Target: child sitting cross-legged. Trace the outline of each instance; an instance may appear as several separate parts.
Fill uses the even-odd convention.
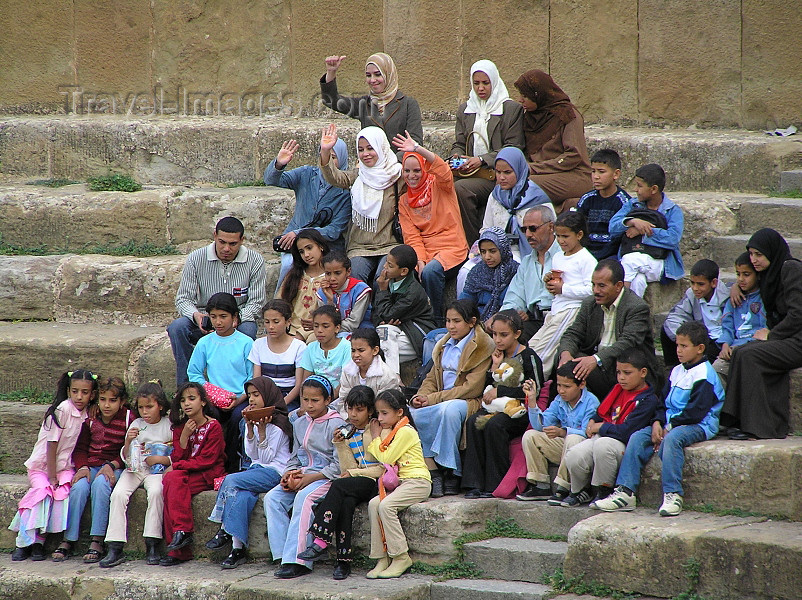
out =
[[[766,322],[766,311],[760,294],[758,276],[747,252],[743,252],[735,261],[736,285],[744,298],[738,307],[734,306],[731,299],[727,300],[724,307],[721,323],[721,334],[718,340],[721,348],[720,353],[713,363],[714,368],[724,382],[729,372],[730,362],[734,349],[753,340],[756,331],[767,327]]]
[[[591,418],[595,415],[599,405],[598,398],[586,389],[585,381],[576,378],[574,371],[577,361],[569,361],[557,368],[556,375],[557,396],[545,411],[541,411],[535,403],[537,392],[529,381],[525,383],[529,408],[529,419],[533,429],[526,431],[522,439],[522,447],[526,459],[528,484],[523,493],[516,496],[519,501],[548,500],[551,505],[559,506],[570,494],[569,476],[564,457],[570,448],[586,439],[586,429]],[[554,481],[558,487],[552,496],[548,471],[548,462],[560,464]]]
[[[602,402],[586,428],[587,439],[574,446],[565,454],[565,461],[570,476],[571,494],[563,501],[562,506],[576,506],[590,502],[592,508],[595,501],[607,497],[613,490],[618,469],[630,436],[635,432],[649,425],[652,416],[660,401],[656,393],[648,357],[640,348],[630,348],[617,358],[617,383]]]
[[[677,331],[677,355],[681,363],[672,370],[665,399],[652,416],[652,424],[632,434],[626,448],[616,482],[616,490],[607,498],[596,501],[595,506],[602,511],[631,510],[637,505],[635,496],[640,482],[642,467],[657,453],[662,461],[663,502],[659,509],[660,516],[677,516],[683,509],[682,470],[685,462],[684,447],[713,438],[717,432],[725,394],[719,379],[705,355],[708,331],[700,321],[687,321]]]

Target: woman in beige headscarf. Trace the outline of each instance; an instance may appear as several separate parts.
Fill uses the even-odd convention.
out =
[[[327,107],[360,120],[362,127],[376,126],[384,130],[389,143],[398,135],[408,131],[414,140],[421,145],[423,141],[423,134],[420,107],[415,99],[398,90],[398,78],[395,64],[392,58],[384,53],[374,53],[366,60],[365,75],[369,91],[369,95],[358,97],[345,97],[338,93],[336,74],[346,56],[330,56],[325,59],[326,73],[320,80],[322,100]]]

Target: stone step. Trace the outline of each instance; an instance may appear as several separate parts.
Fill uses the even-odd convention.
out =
[[[798,191],[802,191],[802,169],[793,169],[795,170],[782,171],[780,175],[780,181],[779,188],[780,192]]]
[[[802,524],[772,521],[757,517],[742,518],[729,516],[717,516],[686,511],[674,518],[662,518],[653,510],[639,510],[629,513],[600,514],[578,524],[571,530],[564,570],[567,577],[582,577],[586,580],[637,593],[665,597],[673,597],[689,591],[711,600],[794,600],[800,597],[798,575],[802,566]]]
[[[743,201],[738,211],[739,227],[742,233],[749,235],[764,227],[770,227],[775,229],[786,236],[802,236],[802,198],[780,198],[766,197]]]
[[[383,580],[366,580],[363,570],[357,570],[345,581],[332,581],[331,568],[325,565],[317,567],[312,574],[293,580],[281,580],[274,577],[275,566],[260,560],[247,563],[234,570],[223,570],[205,560],[190,561],[167,571],[163,568],[148,566],[141,560],[126,562],[114,568],[102,569],[97,564],[84,565],[78,556],[61,563],[27,561],[15,563],[4,557],[0,564],[0,598],[20,600],[53,600],[67,598],[80,598],[88,600],[113,600],[143,598],[157,600],[179,598],[195,600],[331,600],[339,597],[354,600],[429,600],[432,578],[424,576],[409,574],[397,579]]]
[[[498,500],[479,502],[453,497],[445,497],[413,505],[401,513],[401,521],[414,560],[420,560],[430,564],[437,564],[455,559],[457,550],[452,542],[462,534],[483,531],[487,520],[497,517]],[[193,497],[194,534],[195,540],[193,549],[196,556],[209,556],[217,562],[225,557],[226,551],[211,552],[205,548],[205,542],[214,536],[220,526],[206,519],[214,506],[216,491],[204,491]],[[18,500],[26,493],[28,484],[26,475],[1,474],[0,479],[0,522],[8,524],[16,513]],[[145,551],[142,531],[146,506],[146,493],[141,487],[132,495],[128,510],[128,541],[126,550]],[[262,494],[251,516],[249,531],[249,556],[261,559],[270,557]],[[354,519],[353,547],[359,553],[368,555],[370,542],[370,527],[367,512],[367,504],[358,505]],[[15,534],[4,526],[0,530],[0,548],[14,547]],[[90,525],[89,511],[84,512],[81,531],[87,534]],[[55,546],[57,539],[52,539],[47,544]]]
[[[356,121],[332,114],[325,119],[267,116],[258,118],[222,117],[154,117],[46,116],[5,117],[0,120],[0,163],[5,174],[13,176],[82,179],[109,171],[124,172],[147,184],[191,184],[207,182],[247,181],[260,178],[265,167],[276,154],[284,140],[294,137],[301,143],[297,164],[310,163],[315,159],[322,126],[332,121],[337,123],[342,137],[353,147],[353,138],[359,128]],[[777,188],[781,172],[799,168],[802,163],[802,142],[794,139],[772,138],[759,133],[739,130],[699,130],[589,125],[585,127],[589,153],[603,147],[614,148],[623,156],[625,167],[623,181],[628,181],[639,166],[651,162],[661,163],[668,175],[668,189],[762,191]],[[450,150],[454,133],[454,122],[427,122],[424,128],[425,144],[437,153],[445,156]]]
[[[182,255],[147,257],[66,254],[51,256],[0,256],[0,314],[3,320],[55,320],[65,323],[96,323],[159,326],[167,326],[177,315],[174,302],[186,256]],[[274,295],[280,264],[271,251],[266,266],[266,298]]]
[[[567,542],[549,541],[540,539],[495,538],[464,545],[465,560],[474,564],[487,576],[508,581],[521,581],[533,583],[539,583],[543,581],[544,576],[553,574],[556,570],[562,567],[567,547]]]
[[[736,234],[738,235],[718,236],[713,236],[710,241],[709,257],[716,261],[720,265],[732,265],[734,270],[734,260],[742,253],[746,251],[746,244],[751,236],[751,234]],[[786,238],[792,255],[802,257],[802,237],[792,237],[788,236]]]
[[[122,376],[129,385],[135,385],[156,377],[160,378],[168,393],[175,388],[175,365],[166,332],[163,327],[151,327],[127,325],[76,324],[45,322],[23,323],[0,322],[0,347],[4,348],[0,360],[0,391],[6,392],[20,389],[28,385],[50,391],[61,374],[79,367],[87,368],[103,376]]]
[[[594,516],[598,512],[584,506],[572,508],[555,507],[549,506],[544,502],[537,501],[533,502],[525,502],[514,500],[499,501],[497,512],[499,518],[512,519],[525,530],[544,536],[567,536],[571,528],[581,520]]]
[[[266,255],[273,255],[272,238],[283,232],[294,211],[294,192],[272,187],[213,188],[209,187],[184,188],[175,186],[149,186],[140,192],[90,192],[84,183],[55,189],[33,185],[7,184],[0,187],[0,212],[4,215],[0,227],[0,239],[7,244],[25,247],[43,246],[61,251],[75,251],[98,246],[117,246],[131,242],[138,244],[148,242],[158,247],[172,244],[184,252],[211,241],[215,222],[225,216],[235,216],[243,222],[248,244]]]
[[[509,581],[493,579],[455,579],[443,582],[436,582],[431,585],[430,600],[545,600],[553,597],[551,588],[545,585],[533,583],[525,583],[517,581]]]

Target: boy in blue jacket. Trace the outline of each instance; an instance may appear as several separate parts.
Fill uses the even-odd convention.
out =
[[[757,273],[752,265],[748,252],[744,252],[735,260],[736,285],[743,296],[741,303],[736,308],[730,298],[726,301],[723,311],[721,327],[721,334],[718,340],[721,350],[712,366],[725,383],[734,349],[752,341],[755,331],[767,327],[765,309],[760,293]]]
[[[658,452],[662,461],[663,502],[659,509],[660,516],[677,516],[683,509],[682,470],[685,462],[684,447],[715,437],[719,427],[719,417],[723,404],[725,393],[720,381],[705,355],[708,332],[703,323],[689,320],[677,329],[677,353],[680,363],[672,370],[664,403],[655,413],[652,425],[634,433],[628,442],[616,482],[618,487],[609,497],[595,502],[595,507],[603,511],[632,510],[636,507],[635,494],[639,486],[642,467]]]
[[[556,385],[558,394],[546,410],[541,412],[536,403],[536,390],[529,380],[524,384],[529,410],[529,418],[532,429],[525,432],[521,443],[527,466],[527,487],[516,499],[525,501],[548,499],[550,504],[559,505],[570,494],[567,470],[564,459],[566,453],[572,446],[586,439],[585,429],[599,406],[598,398],[586,389],[585,381],[575,378],[574,371],[578,362],[570,360],[556,370]],[[555,480],[558,488],[552,496],[547,462],[560,464]]]
[[[640,250],[623,254],[621,248],[618,255],[625,272],[625,285],[642,298],[648,282],[660,282],[663,278],[677,280],[684,277],[684,266],[679,247],[684,228],[684,216],[681,208],[672,201],[664,192],[666,178],[664,170],[658,164],[647,164],[636,170],[635,177],[637,198],[627,201],[609,223],[610,236],[643,237],[639,244]],[[631,211],[636,210],[644,217],[644,209],[661,213],[665,219],[666,227],[657,227],[644,218],[630,216]],[[623,238],[621,246],[625,246]]]

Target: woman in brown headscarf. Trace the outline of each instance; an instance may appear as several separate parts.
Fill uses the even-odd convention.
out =
[[[558,214],[576,205],[581,196],[592,189],[590,166],[584,133],[584,120],[569,98],[547,73],[540,70],[530,70],[520,76],[514,85],[521,95],[520,102],[524,109],[524,133],[526,141],[526,154],[530,169],[530,179],[539,185],[550,198]]]

